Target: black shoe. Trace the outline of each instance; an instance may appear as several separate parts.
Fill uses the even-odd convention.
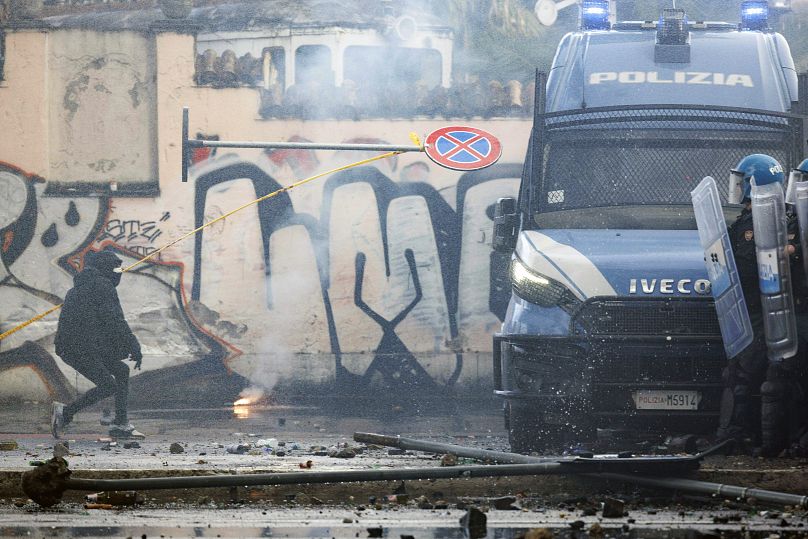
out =
[[[110,427],[109,432],[110,437],[118,439],[137,439],[141,440],[146,438],[144,434],[136,430],[132,424],[130,423],[124,425],[114,424]]]

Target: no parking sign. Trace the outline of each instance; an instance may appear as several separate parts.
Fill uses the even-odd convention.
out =
[[[482,169],[495,163],[501,157],[501,144],[495,136],[481,129],[464,126],[450,126],[438,129],[427,136],[424,147],[425,152],[432,161],[443,167],[460,171],[470,171]]]

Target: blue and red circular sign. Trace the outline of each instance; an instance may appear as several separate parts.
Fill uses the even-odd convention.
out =
[[[438,129],[427,136],[425,143],[425,152],[432,161],[439,165],[453,170],[466,171],[478,170],[494,164],[501,157],[501,145],[498,139],[491,134],[483,130],[471,127],[459,126],[450,126]]]

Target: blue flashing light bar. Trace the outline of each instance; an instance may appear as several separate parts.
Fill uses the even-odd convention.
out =
[[[768,23],[769,7],[767,1],[753,0],[749,0],[741,3],[741,30],[764,30],[768,28]]]
[[[609,13],[610,9],[609,0],[583,0],[581,4],[580,18],[581,20],[581,28],[585,30],[607,30],[610,28]]]

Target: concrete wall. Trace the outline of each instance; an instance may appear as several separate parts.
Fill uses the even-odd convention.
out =
[[[154,133],[156,129],[152,42],[148,37],[131,32],[97,32],[75,30],[51,32],[48,39],[49,168],[47,178],[49,182],[70,181],[127,183],[156,181]]]
[[[511,289],[502,280],[507,259],[490,252],[492,206],[498,197],[515,195],[530,126],[526,120],[468,121],[501,137],[504,153],[497,166],[464,175],[437,167],[422,154],[407,154],[329,176],[245,210],[172,247],[124,277],[118,290],[127,316],[144,347],[142,388],[170,382],[174,392],[199,393],[195,380],[229,369],[279,395],[382,390],[406,397],[419,389],[430,393],[491,391],[491,335],[497,330]],[[194,40],[178,32],[149,35],[18,31],[7,35],[6,80],[0,93],[0,221],[0,330],[4,331],[61,301],[88,249],[113,248],[131,262],[233,208],[317,172],[368,157],[354,152],[275,151],[197,152],[189,183],[180,183],[181,107],[191,107],[191,132],[233,140],[382,141],[407,145],[409,131],[426,134],[451,120],[265,121],[258,117],[259,93],[251,88],[218,89],[194,87]],[[65,397],[88,384],[53,354],[55,314],[0,342],[0,396]],[[127,183],[149,181],[155,170],[160,181],[158,196],[137,198],[124,191]],[[107,185],[111,180],[120,183],[121,193],[100,194],[91,183]],[[75,192],[61,190],[45,195],[58,181],[75,185]]]

